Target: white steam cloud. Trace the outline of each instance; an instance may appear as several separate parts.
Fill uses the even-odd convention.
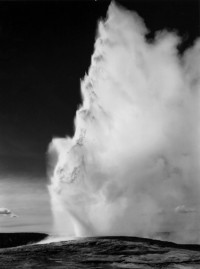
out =
[[[179,242],[200,242],[200,114],[200,43],[199,39],[183,56],[179,56],[177,50],[179,39],[174,33],[164,32],[158,34],[153,42],[147,42],[145,38],[147,30],[142,20],[137,14],[123,9],[112,3],[109,8],[107,19],[99,23],[97,39],[90,69],[88,74],[81,83],[81,90],[83,98],[83,104],[76,113],[75,126],[75,133],[73,138],[54,138],[49,147],[49,152],[54,161],[54,167],[49,188],[52,201],[52,207],[55,218],[55,228],[57,234],[72,236],[105,235],[124,235],[148,237],[166,239]]]

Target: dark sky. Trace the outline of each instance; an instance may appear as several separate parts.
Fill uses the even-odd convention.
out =
[[[48,144],[54,136],[73,135],[73,119],[78,105],[81,101],[80,96],[80,79],[83,78],[89,67],[94,44],[97,22],[100,17],[104,17],[110,1],[95,0],[87,1],[64,1],[0,1],[0,169],[0,173],[7,172],[45,172],[45,154]],[[147,26],[151,31],[147,38],[152,38],[155,31],[165,28],[169,30],[176,30],[183,38],[183,43],[180,47],[180,52],[190,45],[199,34],[200,30],[199,0],[176,0],[166,1],[136,0],[124,1],[119,2],[126,7],[139,13],[143,18]]]

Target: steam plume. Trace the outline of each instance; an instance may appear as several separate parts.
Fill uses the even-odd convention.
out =
[[[175,34],[164,31],[158,34],[153,42],[147,42],[145,36],[148,32],[142,20],[137,14],[123,9],[112,3],[109,8],[106,21],[99,21],[98,33],[90,69],[81,84],[83,103],[76,113],[75,124],[75,133],[73,138],[54,138],[49,147],[49,154],[53,160],[54,167],[49,188],[52,201],[52,207],[55,219],[55,228],[57,233],[71,236],[102,235],[127,235],[160,238],[181,242],[197,242],[200,238],[199,230],[200,216],[200,163],[199,118],[200,99],[199,95],[200,85],[200,44],[199,39],[182,57],[178,56],[177,47],[179,39]]]

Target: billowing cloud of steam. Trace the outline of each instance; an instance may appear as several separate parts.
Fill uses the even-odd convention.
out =
[[[199,91],[200,87],[200,44],[199,39],[182,57],[178,56],[177,49],[179,38],[173,33],[163,32],[158,34],[153,42],[147,42],[145,38],[147,30],[141,18],[136,14],[125,10],[112,3],[109,8],[107,19],[99,23],[97,39],[90,69],[88,74],[81,83],[81,90],[84,102],[77,112],[75,122],[75,133],[73,138],[54,138],[49,147],[49,152],[54,161],[54,167],[49,188],[52,201],[56,232],[60,234],[81,236],[92,235],[124,235],[160,238],[181,242],[195,242],[200,240],[199,226],[200,222],[200,144],[199,137],[200,119],[199,115],[200,103]]]

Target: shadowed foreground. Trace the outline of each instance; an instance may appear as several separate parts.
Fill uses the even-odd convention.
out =
[[[75,240],[45,244],[31,245],[22,246],[4,249],[0,249],[0,268],[56,268],[61,269],[68,268],[72,269],[75,268],[79,269],[84,268],[128,268],[147,269],[151,268],[174,269],[183,269],[200,268],[200,246],[196,245],[179,245],[161,241],[131,237],[100,237],[98,238],[83,238]]]
[[[15,247],[23,245],[32,244],[42,240],[46,238],[48,235],[44,233],[0,233],[0,248],[6,248]]]

